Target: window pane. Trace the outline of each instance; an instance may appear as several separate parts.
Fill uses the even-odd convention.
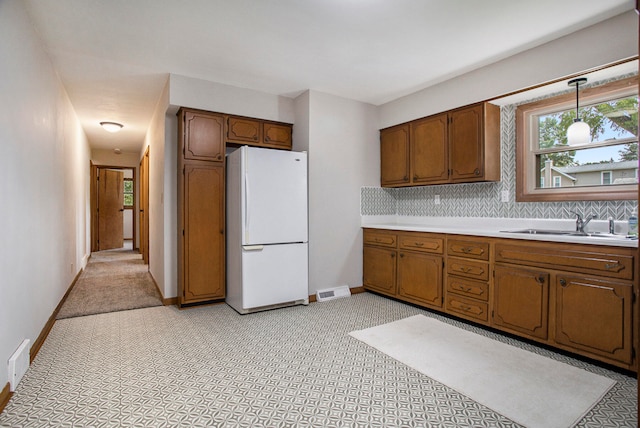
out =
[[[593,148],[538,155],[539,169],[539,182],[543,188],[545,183],[552,183],[553,187],[577,187],[607,185],[615,185],[637,183],[638,156],[637,149],[638,143],[631,143],[613,146]]]
[[[124,205],[127,206],[132,206],[133,204],[133,194],[124,194]]]
[[[124,192],[127,193],[133,193],[133,181],[131,180],[125,180],[124,183]]]

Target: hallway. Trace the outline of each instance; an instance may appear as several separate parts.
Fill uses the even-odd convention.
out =
[[[148,270],[148,265],[144,264],[141,254],[136,250],[132,250],[133,244],[129,239],[123,248],[96,252],[92,253],[86,268],[81,274],[62,307],[56,318],[60,319],[162,305],[162,299],[155,283]]]

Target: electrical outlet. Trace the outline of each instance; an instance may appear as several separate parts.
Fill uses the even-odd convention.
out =
[[[440,195],[435,195],[434,198],[434,203],[437,205],[441,204],[440,203]]]
[[[501,202],[508,202],[509,200],[509,191],[507,190],[503,190],[501,193]]]

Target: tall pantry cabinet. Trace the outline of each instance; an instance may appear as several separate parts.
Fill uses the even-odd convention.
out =
[[[207,301],[223,299],[225,295],[225,155],[225,117],[220,114],[181,108],[178,113],[179,138],[178,157],[178,305],[182,306]]]

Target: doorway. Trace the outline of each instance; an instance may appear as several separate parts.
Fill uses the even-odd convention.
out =
[[[97,166],[91,163],[91,252],[123,248],[136,249],[136,224],[134,215],[136,202],[136,184],[135,169],[130,167],[110,166]]]

